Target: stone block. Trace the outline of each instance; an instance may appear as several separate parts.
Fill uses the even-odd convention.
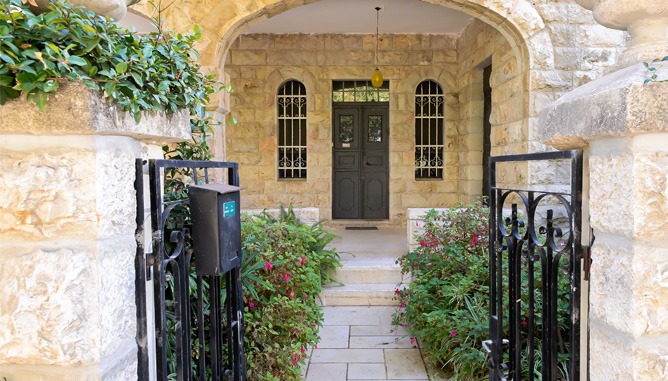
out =
[[[263,65],[267,64],[267,50],[252,49],[254,50],[233,50],[228,53],[231,57],[231,63],[234,65]]]
[[[582,70],[596,70],[614,65],[618,58],[618,52],[617,48],[582,48],[581,67]]]
[[[596,381],[621,380],[633,380],[633,373],[632,352],[632,348],[627,338],[618,336],[615,332],[606,327],[592,321],[590,324],[590,363],[589,367],[591,380]]]
[[[96,161],[91,139],[84,143],[89,145],[89,149],[62,148],[42,149],[26,152],[9,151],[7,146],[0,149],[0,167],[2,171],[0,178],[0,191],[4,195],[0,201],[0,237],[3,242],[20,241],[34,241],[60,239],[79,239],[94,238],[97,234],[98,218],[96,214],[95,173],[95,165]]]
[[[97,230],[99,239],[103,239],[117,235],[134,235],[136,227],[135,221],[136,209],[136,192],[134,188],[135,166],[135,154],[133,147],[135,142],[131,139],[101,136],[96,138],[95,167],[96,182],[95,186],[97,203],[95,211],[98,223]]]
[[[0,108],[0,134],[56,135],[85,135],[102,134],[132,137],[147,143],[163,144],[191,140],[190,116],[187,110],[168,115],[163,113],[143,112],[141,121],[138,125],[129,113],[122,111],[121,106],[102,97],[100,93],[82,85],[71,83],[62,83],[55,95],[50,96],[43,113],[32,101],[28,102],[24,96],[10,101]]]
[[[598,24],[592,24],[590,25],[578,25],[576,28],[575,40],[578,45],[597,47],[615,47],[624,46],[626,42],[625,31],[610,29]]]
[[[5,245],[2,249],[0,265],[0,276],[3,280],[3,286],[0,290],[0,324],[3,328],[0,332],[0,365],[19,364],[57,364],[61,366],[85,366],[99,363],[101,356],[99,345],[100,328],[94,315],[103,299],[98,299],[97,269],[94,246],[73,246],[66,248],[38,248],[12,247]]]
[[[137,353],[136,336],[135,273],[134,262],[136,254],[136,242],[133,234],[98,241],[96,251],[98,275],[99,322],[100,336],[101,360],[102,364],[124,352]],[[136,356],[128,361],[132,361],[136,365]]]

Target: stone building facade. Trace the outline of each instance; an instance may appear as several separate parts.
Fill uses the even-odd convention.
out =
[[[668,161],[665,111],[668,107],[666,83],[642,84],[647,72],[639,61],[668,56],[668,3],[664,0],[428,0],[476,18],[458,35],[384,35],[378,62],[390,83],[389,221],[403,224],[407,208],[447,206],[482,195],[483,105],[483,68],[491,63],[491,155],[577,148],[586,150],[584,203],[597,239],[593,251],[590,309],[590,379],[668,379],[668,316],[666,223],[668,219]],[[85,92],[64,86],[44,114],[20,100],[1,109],[0,186],[5,196],[0,207],[0,280],[0,375],[24,379],[132,379],[136,360],[134,296],[135,212],[132,169],[136,158],[160,156],[159,145],[188,138],[187,120],[146,119],[143,125],[135,126],[121,113]],[[185,32],[199,24],[205,39],[198,44],[201,63],[237,89],[233,95],[222,94],[211,107],[223,121],[230,111],[240,122],[238,126],[216,126],[216,158],[240,161],[245,208],[272,208],[281,203],[319,207],[322,217],[331,217],[332,199],[332,80],[368,79],[374,67],[370,35],[243,35],[250,26],[317,0],[269,0],[201,1],[177,0],[163,15],[169,28]],[[308,92],[309,177],[304,181],[277,181],[275,96],[282,82],[292,79],[303,82]],[[441,181],[414,180],[413,96],[418,83],[428,78],[442,85],[446,106],[447,168]],[[505,167],[499,174],[502,183],[518,186],[554,181],[558,168],[524,166]],[[137,4],[136,11],[151,14],[147,4]],[[634,36],[627,51],[628,34]]]
[[[504,37],[502,32],[475,18],[459,35],[381,35],[377,62],[390,86],[389,111],[389,220],[398,224],[405,224],[407,208],[448,207],[480,197],[483,191],[483,140],[490,139],[492,155],[533,152],[547,149],[533,137],[539,111],[564,92],[601,75],[605,68],[613,63],[626,39],[622,32],[609,30],[595,23],[590,12],[575,4],[547,3],[535,7],[535,12],[545,20],[545,46],[537,46],[533,56],[542,55],[534,63]],[[332,82],[338,80],[363,80],[369,78],[375,62],[375,36],[354,34],[241,34],[230,46],[223,69],[235,91],[230,97],[229,109],[240,124],[224,128],[224,158],[240,163],[242,183],[246,190],[244,208],[275,208],[282,204],[298,207],[318,207],[322,218],[331,218],[335,194],[338,190],[334,174]],[[299,181],[279,179],[277,168],[279,159],[278,149],[277,94],[280,84],[296,79],[305,85],[308,96],[307,177]],[[418,84],[425,80],[434,80],[442,86],[445,94],[444,169],[442,178],[435,181],[424,181],[415,177],[416,165],[415,95]],[[500,168],[499,180],[507,184],[546,183],[545,171],[528,168],[525,163]],[[484,136],[483,68],[491,65],[491,128],[488,136]]]

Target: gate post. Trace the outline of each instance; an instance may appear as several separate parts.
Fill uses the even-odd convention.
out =
[[[17,380],[56,380],[107,379],[130,380],[137,378],[136,310],[135,305],[136,205],[135,196],[136,158],[162,154],[161,145],[190,138],[189,114],[185,112],[168,116],[145,113],[140,124],[136,124],[130,115],[85,86],[66,83],[49,99],[44,112],[23,98],[10,101],[0,108],[0,264],[0,379]]]
[[[640,0],[633,3],[625,2],[623,9],[608,0],[579,0],[584,5],[593,9],[597,20],[607,26],[628,27],[633,39],[631,46],[622,56],[618,70],[572,91],[542,111],[538,134],[540,140],[559,149],[585,149],[589,152],[585,173],[589,183],[588,199],[589,219],[596,238],[591,251],[591,274],[589,292],[589,373],[591,380],[647,380],[668,379],[668,292],[668,83],[652,82],[651,77],[656,72],[662,81],[664,71],[650,71],[640,60],[662,59],[668,52],[665,20],[668,1]]]

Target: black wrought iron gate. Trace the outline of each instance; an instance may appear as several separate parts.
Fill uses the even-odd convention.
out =
[[[563,151],[557,152],[491,157],[489,163],[490,195],[490,260],[490,339],[482,343],[489,353],[490,380],[580,380],[580,306],[583,248],[581,244],[582,198],[582,151]],[[497,166],[502,163],[512,164],[547,160],[552,164],[570,165],[570,184],[562,186],[568,190],[546,191],[511,189],[497,186]]]
[[[189,230],[189,218],[187,184],[209,183],[209,175],[212,170],[226,171],[229,185],[239,186],[238,164],[227,162],[162,160],[144,161],[138,158],[136,165],[137,217],[137,254],[135,262],[136,272],[137,335],[139,364],[138,380],[148,380],[151,366],[148,361],[155,361],[157,380],[233,380],[238,381],[245,380],[245,369],[243,349],[243,305],[240,266],[221,276],[195,276],[192,253],[188,248]],[[144,247],[144,191],[143,168],[148,163],[149,179],[151,235],[150,249]],[[153,329],[153,324],[149,319],[151,306],[147,304],[147,281],[152,282],[154,306],[155,358],[150,358],[149,329]]]

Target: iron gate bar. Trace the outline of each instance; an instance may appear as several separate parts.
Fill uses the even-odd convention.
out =
[[[199,184],[197,169],[204,170],[204,183],[209,183],[209,169],[228,169],[228,184],[239,186],[238,164],[229,162],[165,160],[148,160],[151,209],[152,253],[145,256],[143,245],[144,230],[143,189],[143,161],[138,159],[136,164],[137,220],[136,296],[138,325],[137,334],[139,367],[138,380],[148,380],[149,365],[146,302],[146,280],[153,280],[154,294],[156,361],[157,379],[166,380],[168,376],[167,352],[166,301],[165,292],[167,279],[166,268],[170,267],[173,281],[176,346],[176,375],[178,380],[193,381],[192,367],[190,281],[190,273],[192,252],[185,249],[185,239],[188,234],[182,219],[177,220],[177,227],[168,238],[164,236],[164,229],[170,213],[176,207],[188,204],[188,200],[163,201],[162,170],[169,168],[180,169],[187,168],[193,170],[193,182]],[[226,273],[226,304],[221,306],[221,276],[197,276],[197,331],[199,356],[197,366],[200,380],[222,380],[231,378],[236,381],[245,381],[245,368],[243,350],[243,305],[240,266]],[[210,326],[211,374],[207,374],[206,349],[205,314],[208,314]],[[227,361],[223,361],[222,311],[225,306],[228,326],[225,333],[228,350]],[[209,285],[209,310],[205,312],[203,282],[205,278]],[[164,244],[166,238],[177,246],[167,257]],[[230,369],[225,369],[226,362]]]
[[[520,380],[522,351],[520,322],[521,316],[522,257],[526,259],[528,270],[529,306],[528,348],[529,378],[534,380],[534,337],[535,333],[534,308],[534,261],[541,260],[541,266],[543,314],[542,319],[543,359],[542,380],[557,380],[557,341],[558,329],[557,302],[557,285],[560,258],[567,252],[572,253],[569,260],[570,294],[569,302],[570,326],[568,373],[570,380],[578,380],[580,371],[580,299],[582,246],[581,241],[582,207],[582,150],[489,157],[490,190],[488,195],[490,211],[489,231],[490,303],[490,339],[482,343],[489,353],[490,380],[506,380],[504,370],[508,369],[508,380]],[[571,165],[570,182],[570,192],[553,192],[496,187],[496,163],[543,161],[548,160],[569,160]],[[542,245],[538,240],[534,223],[535,211],[541,200],[548,196],[555,196],[567,210],[570,226],[569,244],[560,249],[554,245],[554,236],[561,237],[563,232],[552,224],[553,212],[548,209],[546,226],[539,229],[539,234],[546,234],[546,242]],[[528,224],[526,235],[519,235],[519,228],[526,226],[518,218],[516,203],[512,204],[511,230],[507,231],[503,219],[503,204],[510,195],[518,195],[526,207]],[[508,251],[509,271],[508,278],[509,340],[503,339],[503,251]],[[509,364],[503,364],[503,346],[509,344]]]

